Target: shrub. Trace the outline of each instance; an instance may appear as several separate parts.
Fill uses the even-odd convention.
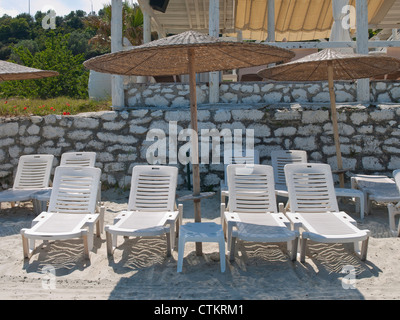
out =
[[[64,96],[74,98],[88,98],[88,87],[89,71],[84,68],[83,63],[85,59],[83,54],[74,55],[68,45],[69,34],[65,35],[56,35],[52,31],[46,39],[44,50],[33,54],[25,47],[13,47],[13,52],[25,66],[45,70],[51,70],[59,72],[59,76],[36,80],[8,81],[0,84],[0,94],[4,97],[16,96],[28,98],[46,98]]]

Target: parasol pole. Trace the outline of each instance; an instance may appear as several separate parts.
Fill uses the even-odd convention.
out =
[[[188,49],[189,67],[189,74],[190,96],[191,124],[194,136],[192,136],[192,158],[193,182],[193,196],[195,197],[194,202],[194,210],[195,222],[201,222],[200,190],[200,174],[199,165],[198,142],[198,136],[197,107],[196,82],[196,74],[194,66],[195,54],[194,49]],[[202,255],[202,242],[196,242],[196,252],[197,256]]]
[[[328,61],[328,69],[327,67],[328,75],[329,91],[330,95],[331,113],[332,123],[333,127],[334,139],[336,149],[336,153],[338,169],[339,180],[341,188],[344,188],[344,176],[342,159],[340,145],[339,134],[337,114],[336,105],[336,99],[334,89],[333,63],[332,61]]]

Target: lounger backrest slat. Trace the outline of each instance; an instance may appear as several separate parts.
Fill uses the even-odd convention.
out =
[[[95,165],[96,157],[96,153],[94,152],[66,152],[68,153],[63,153],[61,157],[60,166],[64,166],[83,167],[94,167]]]
[[[25,155],[20,157],[16,174],[14,181],[13,189],[30,189],[45,188],[49,187],[50,177],[54,156],[52,155]]]
[[[271,166],[263,165],[255,165],[249,166],[237,164],[233,164],[228,166],[227,170],[228,174],[229,204],[229,210],[233,212],[256,213],[277,212],[276,198],[275,196],[273,170]]]
[[[49,212],[66,213],[95,213],[97,201],[96,200],[100,181],[101,169],[90,167],[60,167],[62,166],[56,168],[54,177],[54,181],[48,210]]]
[[[287,164],[285,168],[286,183],[288,188],[290,205],[290,210],[293,212],[339,212],[332,175],[331,168],[328,164]]]
[[[393,177],[396,184],[397,189],[400,193],[400,169],[397,169],[393,171]]]
[[[234,155],[234,150],[230,150],[227,154],[224,154],[224,172],[225,176],[224,179],[226,185],[227,183],[227,166],[231,164],[248,164],[246,165],[258,164],[260,163],[260,159],[259,152],[253,148],[252,152],[248,151],[249,150],[244,150],[241,155],[235,154]]]
[[[164,166],[156,166],[146,165],[144,166],[136,166],[133,168],[131,184],[131,189],[128,206],[128,210],[147,211],[151,212],[160,211],[175,211],[175,195],[176,191],[178,170],[176,167]]]
[[[306,151],[300,150],[280,150],[276,151],[271,151],[271,160],[274,171],[275,183],[278,185],[286,185],[286,180],[285,175],[284,168],[286,164],[303,163],[307,163],[307,155]]]

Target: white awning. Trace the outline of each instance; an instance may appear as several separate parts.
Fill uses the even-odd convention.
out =
[[[332,0],[275,0],[275,17],[276,41],[304,41],[325,38],[329,38],[334,20],[332,10]],[[224,35],[235,36],[238,29],[242,31],[243,39],[266,40],[268,33],[268,0],[220,0],[220,32]],[[181,33],[189,29],[208,33],[209,0],[170,0],[165,13],[153,10],[147,5],[143,5],[144,0],[137,0],[143,10],[147,8],[152,19],[152,30],[164,35]],[[368,0],[368,20],[371,28],[393,28],[400,27],[400,0]],[[355,0],[349,0],[349,4],[355,7]]]

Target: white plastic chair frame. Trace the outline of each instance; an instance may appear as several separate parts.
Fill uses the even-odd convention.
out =
[[[266,165],[254,165],[249,167],[245,165],[229,165],[227,169],[228,173],[229,203],[226,211],[225,203],[221,203],[221,221],[227,237],[229,259],[234,260],[236,239],[247,241],[265,242],[270,243],[287,242],[288,251],[291,260],[296,261],[298,237],[298,231],[290,231],[290,222],[282,212],[278,212],[277,208],[274,183],[273,167]]]
[[[224,180],[220,182],[221,198],[221,203],[226,203],[226,199],[229,195],[227,180],[227,168],[229,164],[245,164],[249,166],[253,164],[259,164],[260,162],[260,156],[258,150],[254,149],[254,153],[249,155],[247,150],[243,150],[242,155],[237,155],[233,153],[232,149],[229,156],[224,156]]]
[[[49,189],[51,169],[52,169],[54,156],[52,155],[46,155],[37,154],[33,155],[25,155],[20,157],[12,189],[10,189],[0,192],[0,202],[10,202],[14,205],[14,202],[34,200],[34,194],[39,191],[45,190]],[[36,207],[34,201],[34,209]]]
[[[307,155],[306,151],[302,150],[276,150],[271,152],[271,157],[272,165],[274,169],[275,183],[275,191],[277,196],[288,197],[288,191],[286,183],[286,179],[285,175],[284,168],[286,164],[307,163]],[[343,188],[335,188],[336,197],[351,197],[355,199],[358,198],[359,200],[356,204],[356,210],[360,210],[360,216],[363,220],[364,216],[365,207],[364,202],[364,196],[362,192],[353,189]],[[289,209],[289,204],[291,203],[287,202],[286,209]]]
[[[96,234],[100,237],[100,221],[104,219],[104,207],[100,208],[100,213],[96,214],[96,206],[97,190],[99,185],[101,170],[97,168],[57,167],[55,171],[54,181],[48,211],[42,213],[33,220],[31,229],[25,228],[21,230],[24,258],[30,258],[35,248],[35,240],[64,240],[76,238],[83,238],[84,252],[85,258],[89,259],[89,252],[93,249],[94,226],[97,226]]]
[[[371,213],[372,204],[373,200],[374,202],[387,204],[400,202],[400,192],[397,188],[394,180],[384,175],[357,175],[351,178],[351,187],[354,189],[360,190],[364,193],[365,207],[365,212],[367,215]]]
[[[96,152],[66,152],[61,155],[60,166],[77,167],[95,167],[96,156]],[[47,202],[49,201],[51,193],[51,189],[41,192],[37,192],[34,196],[38,209],[38,213],[46,210],[47,206]],[[101,180],[100,185],[98,189],[98,206],[101,207]],[[101,229],[103,229],[103,225]]]
[[[307,163],[307,155],[306,151],[300,150],[275,150],[271,152],[271,161],[274,172],[275,184],[275,189],[276,195],[284,197],[288,197],[288,193],[286,183],[284,168],[286,164],[303,163]]]
[[[395,236],[400,237],[400,221],[399,223],[397,227],[396,228],[395,216],[400,214],[400,202],[397,202],[397,204],[391,203],[388,204],[389,225],[391,233]],[[398,169],[393,171],[393,177],[396,184],[396,186],[400,193],[400,169]]]
[[[286,182],[288,187],[290,206],[290,212],[286,212],[287,217],[294,224],[298,223],[304,231],[301,234],[300,261],[304,263],[307,241],[310,240],[323,243],[354,243],[354,251],[359,256],[362,261],[366,260],[368,243],[370,233],[369,230],[358,230],[356,221],[344,212],[340,212],[338,207],[332,175],[331,169],[328,164],[308,164],[289,164],[285,166],[285,170]],[[359,240],[362,244],[361,250],[359,250]]]
[[[62,154],[60,162],[60,166],[64,166],[83,167],[94,167],[95,165],[96,157],[96,153],[94,152],[67,152]]]
[[[105,226],[106,237],[107,241],[107,251],[108,255],[112,255],[117,246],[117,235],[124,236],[125,240],[129,237],[151,237],[166,234],[167,242],[167,256],[171,256],[171,251],[175,245],[175,238],[182,221],[183,207],[181,203],[177,208],[175,200],[178,171],[177,167],[164,166],[138,165],[133,168],[130,193],[128,207],[128,211],[121,212],[114,220],[114,224]]]

